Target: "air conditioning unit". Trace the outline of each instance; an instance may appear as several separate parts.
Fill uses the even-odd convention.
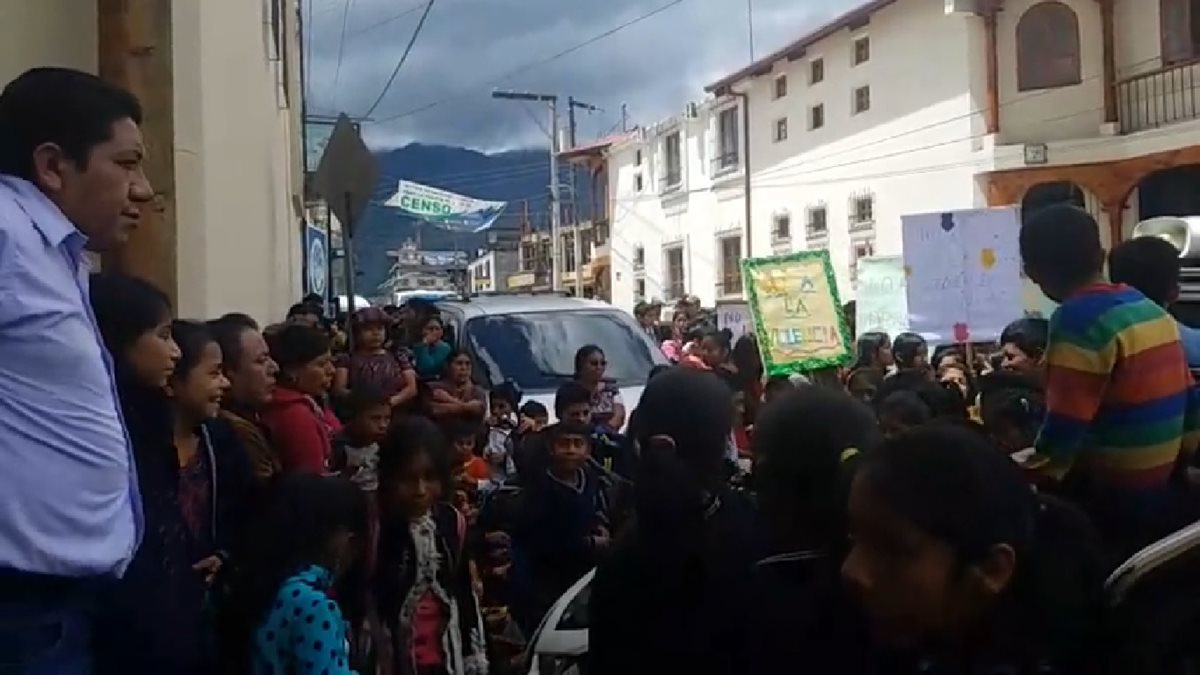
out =
[[[977,14],[979,9],[979,0],[944,0],[945,8],[945,14],[949,15],[956,14]]]
[[[694,120],[699,118],[699,108],[698,104],[694,102],[690,102],[685,107],[683,115],[685,119]]]

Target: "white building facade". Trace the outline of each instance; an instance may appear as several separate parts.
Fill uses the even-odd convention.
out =
[[[1188,33],[1189,21],[1160,23],[1160,11],[1200,13],[1197,0],[874,0],[707,88],[710,99],[610,150],[614,304],[628,306],[642,298],[671,300],[687,292],[707,305],[742,297],[736,262],[748,254],[756,257],[817,248],[829,249],[843,300],[852,299],[857,258],[901,253],[900,218],[904,214],[1024,203],[1029,207],[1070,200],[1096,214],[1105,244],[1126,237],[1133,224],[1149,216],[1200,214],[1200,145],[1199,36]],[[746,228],[744,174],[749,146],[751,226]],[[749,103],[748,145],[741,108]],[[1154,203],[1138,197],[1148,190]]]

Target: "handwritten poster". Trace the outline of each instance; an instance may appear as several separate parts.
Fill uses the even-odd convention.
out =
[[[718,329],[730,329],[734,341],[745,335],[752,333],[754,328],[747,302],[718,302],[716,309]]]
[[[747,259],[742,261],[742,269],[748,292],[750,310],[766,371],[769,375],[790,374],[845,364],[852,359],[851,338],[842,311],[835,281],[827,250],[801,252],[770,258]]]
[[[944,343],[995,340],[1008,323],[1024,315],[1019,244],[1020,217],[1017,207],[909,215],[901,218],[910,329],[933,342]]]
[[[903,256],[875,256],[858,259],[857,281],[856,326],[859,335],[869,332],[883,332],[894,338],[898,334],[908,331],[908,309]]]

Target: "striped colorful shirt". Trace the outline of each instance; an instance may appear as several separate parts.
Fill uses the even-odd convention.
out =
[[[1047,361],[1046,397],[1047,415],[1035,444],[1036,452],[1024,465],[1040,476],[1060,479],[1078,463],[1096,486],[1135,490],[1165,487],[1182,454],[1191,455],[1198,442],[1198,398],[1175,321],[1165,310],[1129,286],[1102,283],[1091,285],[1061,304],[1051,317]]]

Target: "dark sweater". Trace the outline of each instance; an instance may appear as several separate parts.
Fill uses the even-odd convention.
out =
[[[746,498],[730,492],[720,494],[711,513],[675,527],[657,527],[652,531],[637,524],[619,538],[609,557],[599,566],[591,590],[589,645],[589,672],[595,675],[623,675],[669,673],[749,673],[740,645],[745,599],[750,595],[753,564],[762,557],[764,548],[754,512]]]
[[[184,675],[210,673],[214,662],[215,633],[208,605],[209,590],[202,575],[191,568],[202,559],[226,548],[234,536],[234,527],[240,520],[241,500],[250,482],[250,467],[233,431],[225,421],[213,420],[202,425],[201,449],[210,475],[211,516],[206,531],[193,536],[178,503],[179,469],[171,434],[170,414],[165,402],[144,393],[122,395],[136,462],[145,523],[143,540],[125,576],[104,595],[96,627],[96,674],[112,675]]]

